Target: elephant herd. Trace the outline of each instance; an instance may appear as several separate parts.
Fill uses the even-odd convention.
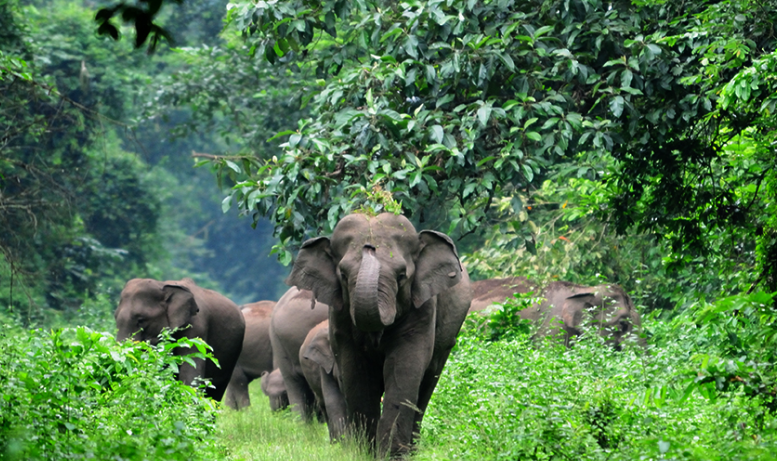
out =
[[[626,292],[614,285],[587,287],[556,281],[541,290],[522,277],[471,282],[451,238],[437,231],[417,231],[404,216],[385,213],[375,216],[352,214],[339,221],[331,237],[316,237],[303,243],[286,283],[292,286],[278,302],[262,301],[239,307],[219,293],[198,287],[190,279],[164,282],[138,278],[127,282],[115,313],[119,340],[130,338],[155,343],[163,328],[177,329],[173,337],[201,337],[211,346],[220,366],[198,359],[179,368],[179,379],[190,385],[198,377],[210,379],[207,396],[221,401],[236,410],[249,405],[248,384],[257,378],[274,411],[289,406],[305,420],[326,420],[332,441],[357,433],[366,437],[377,456],[399,457],[410,451],[419,432],[424,413],[465,317],[518,293],[539,292],[544,299],[518,314],[538,324],[538,335],[561,335],[566,344],[586,325],[591,325],[617,349],[626,336],[640,329],[640,319]],[[176,355],[191,352],[176,349]]]

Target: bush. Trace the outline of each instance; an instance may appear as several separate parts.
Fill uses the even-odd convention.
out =
[[[204,397],[202,391],[183,384],[174,378],[178,365],[191,357],[172,356],[171,351],[176,347],[196,346],[200,352],[196,356],[206,356],[207,345],[199,340],[172,340],[169,335],[155,347],[146,343],[118,342],[110,335],[93,331],[85,327],[29,331],[13,330],[6,325],[0,338],[0,347],[3,351],[0,361],[0,459],[17,460],[109,459],[132,460],[191,460],[220,458],[221,451],[214,441],[216,409],[212,401]]]
[[[775,336],[763,334],[772,329],[767,297],[755,294],[749,301],[742,295],[737,302],[727,299],[713,305],[704,303],[688,310],[691,319],[704,319],[704,323],[679,320],[672,322],[657,320],[655,315],[645,317],[645,327],[654,334],[649,352],[628,344],[621,353],[614,351],[596,334],[582,335],[568,351],[559,341],[533,342],[522,326],[511,334],[499,333],[508,339],[491,341],[491,334],[472,334],[472,329],[464,331],[427,408],[417,459],[566,460],[732,460],[773,459],[777,449],[777,420],[771,406],[775,369],[764,360]]]

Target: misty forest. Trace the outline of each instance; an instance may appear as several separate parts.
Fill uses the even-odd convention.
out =
[[[777,455],[777,116],[777,1],[583,0],[0,0],[0,460],[592,460],[774,460]]]

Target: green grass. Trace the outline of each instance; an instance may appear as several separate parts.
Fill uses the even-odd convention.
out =
[[[305,424],[287,410],[279,413],[271,413],[268,398],[260,391],[260,383],[257,379],[249,387],[252,405],[242,411],[234,411],[228,408],[222,408],[217,421],[217,437],[220,443],[226,447],[230,460],[261,461],[304,461],[311,460],[368,461],[374,460],[361,445],[354,443],[330,444],[326,424],[315,423]]]

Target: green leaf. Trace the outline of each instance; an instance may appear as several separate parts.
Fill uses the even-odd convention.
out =
[[[542,138],[540,134],[538,132],[532,131],[528,131],[530,132],[526,132],[526,137],[531,140],[539,142]]]
[[[454,99],[454,95],[450,93],[445,95],[438,99],[436,103],[436,107],[439,108],[444,105],[450,102]]]
[[[477,112],[477,116],[481,126],[486,127],[492,110],[490,104],[484,104],[479,108]]]
[[[403,47],[406,53],[415,59],[417,59],[419,55],[418,54],[418,38],[414,35],[409,35],[404,42]]]
[[[443,140],[444,136],[444,130],[442,126],[440,125],[433,125],[431,128],[430,137],[432,140],[439,144],[441,144]]]
[[[624,105],[624,98],[621,96],[617,96],[610,101],[610,108],[613,113],[614,117],[620,117],[623,111]]]

